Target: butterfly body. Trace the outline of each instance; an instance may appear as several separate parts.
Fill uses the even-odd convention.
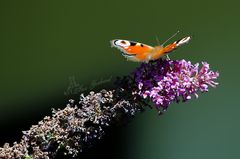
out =
[[[189,35],[188,37],[186,37],[174,42],[175,43],[170,44],[165,47],[160,45],[154,47],[141,43],[132,41],[117,39],[111,41],[111,45],[114,47],[115,47],[121,51],[123,56],[127,58],[128,60],[136,62],[147,62],[151,60],[155,60],[172,51],[182,44],[187,43],[190,39]]]

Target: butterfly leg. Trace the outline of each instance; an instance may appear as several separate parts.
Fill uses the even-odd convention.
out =
[[[167,61],[168,60],[170,60],[170,58],[168,54],[166,56]]]

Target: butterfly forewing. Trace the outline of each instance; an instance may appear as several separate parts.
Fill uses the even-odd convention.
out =
[[[119,49],[126,55],[130,56],[134,56],[136,55],[145,53],[150,52],[152,51],[153,47],[150,46],[142,43],[132,41],[124,40],[116,39],[118,40],[112,40],[111,42],[113,47],[115,47]]]

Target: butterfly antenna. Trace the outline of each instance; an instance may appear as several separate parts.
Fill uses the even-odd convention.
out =
[[[180,31],[179,30],[175,33],[164,42],[161,46],[162,46],[171,39],[177,35]]]
[[[158,45],[160,45],[160,43],[157,35],[155,35],[156,40]]]

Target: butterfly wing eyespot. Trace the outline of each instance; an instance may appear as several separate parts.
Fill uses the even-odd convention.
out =
[[[189,36],[182,38],[170,44],[165,47],[164,48],[164,54],[168,53],[174,50],[180,46],[189,42],[191,38],[192,37]]]
[[[189,42],[191,38],[190,36],[186,37],[185,37],[175,42],[176,44],[176,46],[180,46],[181,45]]]
[[[120,43],[124,45],[125,44],[127,44],[127,42],[123,40],[121,40]]]
[[[118,48],[118,49],[126,54],[130,55],[133,56],[131,55],[136,55],[144,53],[149,52],[154,48],[148,45],[132,41],[118,39],[116,40],[112,40],[111,42],[112,46]]]
[[[126,40],[112,40],[113,46],[118,47],[124,48],[129,46],[130,44],[130,42]]]

